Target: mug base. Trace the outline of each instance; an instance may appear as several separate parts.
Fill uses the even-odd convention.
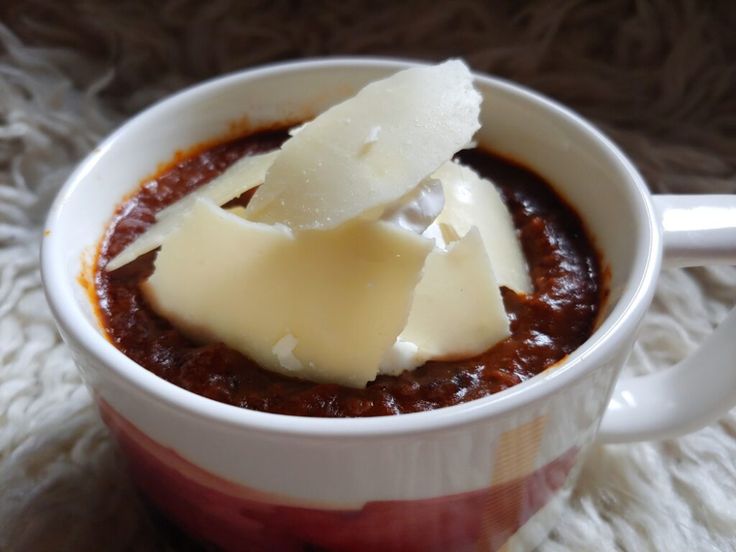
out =
[[[573,447],[554,460],[524,477],[475,491],[435,498],[412,500],[370,501],[358,509],[330,508],[324,505],[285,503],[283,499],[224,479],[191,463],[173,451],[154,441],[116,412],[101,399],[99,405],[103,419],[112,431],[128,463],[134,482],[154,507],[194,540],[184,542],[194,550],[220,549],[230,551],[294,551],[367,552],[375,550],[411,552],[446,551],[514,551],[529,550],[543,541],[558,516],[567,495],[568,483],[578,456],[578,449]]]

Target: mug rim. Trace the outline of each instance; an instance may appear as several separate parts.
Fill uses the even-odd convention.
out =
[[[506,415],[548,397],[581,379],[600,365],[596,360],[609,356],[627,345],[630,335],[626,330],[636,327],[646,311],[653,296],[662,256],[661,234],[651,196],[643,179],[631,162],[615,144],[593,125],[575,112],[538,92],[504,79],[473,71],[474,79],[540,106],[581,130],[591,142],[595,142],[612,165],[618,165],[626,176],[626,187],[637,204],[646,229],[630,274],[614,309],[608,313],[590,337],[572,353],[541,373],[507,389],[472,401],[426,411],[386,416],[347,418],[318,418],[261,412],[219,402],[188,391],[155,375],[125,355],[91,324],[75,299],[59,255],[64,244],[55,238],[55,229],[63,218],[65,205],[100,158],[114,148],[120,137],[164,105],[190,100],[236,82],[287,72],[358,66],[398,70],[428,62],[371,56],[315,58],[264,65],[234,72],[193,85],[160,100],[128,120],[109,135],[78,165],[59,191],[48,213],[41,248],[41,276],[48,304],[64,336],[71,339],[133,393],[140,393],[189,415],[236,428],[303,437],[332,437],[349,438],[386,437],[440,430]]]

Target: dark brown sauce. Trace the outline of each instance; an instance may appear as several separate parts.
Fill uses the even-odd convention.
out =
[[[220,343],[201,345],[190,340],[150,309],[138,287],[152,272],[155,251],[110,274],[101,268],[154,221],[155,213],[215,177],[242,156],[275,149],[288,136],[284,130],[263,132],[215,146],[181,161],[145,183],[139,192],[121,206],[101,245],[99,263],[95,281],[104,325],[112,342],[130,358],[161,377],[185,389],[216,400],[254,410],[304,416],[341,417],[386,415],[429,410],[472,400],[503,390],[538,374],[579,347],[592,333],[602,298],[601,272],[598,256],[576,213],[563,202],[543,179],[519,165],[479,149],[460,153],[459,159],[496,183],[513,215],[531,271],[534,293],[524,296],[502,287],[503,299],[511,321],[512,335],[481,355],[460,361],[430,363],[397,376],[380,376],[363,390],[298,380],[263,370],[243,355]],[[238,201],[247,204],[248,196]]]

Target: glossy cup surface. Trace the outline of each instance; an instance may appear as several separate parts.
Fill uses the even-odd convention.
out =
[[[564,362],[520,385],[486,398],[430,412],[367,419],[318,419],[284,416],[239,409],[189,393],[149,373],[116,350],[101,334],[87,294],[77,280],[118,203],[145,177],[179,150],[226,135],[234,126],[258,128],[271,123],[307,119],[373,81],[407,66],[408,62],[374,59],[326,59],[265,67],[227,76],[186,90],[148,109],[115,132],[82,163],[61,191],[49,215],[42,253],[43,279],[50,305],[85,379],[129,461],[135,479],[156,504],[194,535],[228,549],[299,550],[304,543],[331,550],[529,549],[545,537],[576,475],[576,469],[593,439],[621,365],[630,350],[637,327],[651,299],[661,259],[661,239],[649,195],[639,175],[618,149],[593,127],[568,110],[539,95],[511,83],[478,75],[475,83],[484,98],[478,141],[484,146],[518,160],[547,178],[584,219],[610,270],[610,297],[604,319],[594,335]]]

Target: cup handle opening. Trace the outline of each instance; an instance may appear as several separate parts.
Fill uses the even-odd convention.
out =
[[[673,366],[648,375],[622,378],[617,382],[599,429],[598,440],[604,443],[615,443],[672,438],[697,430],[721,417],[736,404],[736,307],[692,354]],[[664,253],[663,264],[669,267],[687,267],[720,264],[736,264],[736,195],[654,195],[654,200],[663,234]]]

